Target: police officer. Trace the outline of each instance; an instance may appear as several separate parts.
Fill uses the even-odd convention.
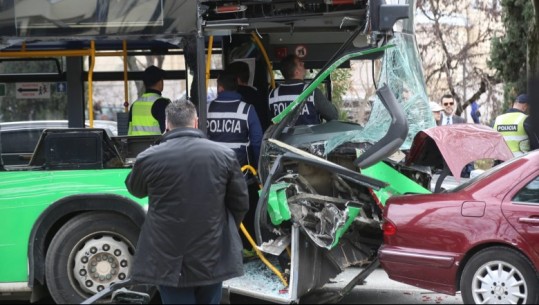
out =
[[[256,168],[258,161],[263,133],[259,119],[253,106],[242,101],[242,97],[237,91],[237,82],[235,74],[228,70],[221,73],[217,80],[218,97],[209,104],[207,114],[207,134],[209,139],[215,141],[219,142],[234,150],[241,166],[250,165]],[[254,232],[254,219],[256,207],[258,200],[258,185],[253,177],[246,173],[249,197],[249,209],[243,221],[245,227],[252,235]],[[254,253],[248,241],[242,233],[243,253],[245,258],[253,257]]]
[[[253,105],[261,124],[263,132],[269,127],[270,123],[267,104],[268,106],[267,93],[263,94],[254,87],[249,85],[249,81],[251,73],[249,66],[245,61],[235,61],[227,66],[226,70],[231,72],[236,78],[238,85],[237,91],[242,97],[242,101],[247,103]]]
[[[259,119],[253,106],[242,101],[241,95],[236,92],[237,88],[237,82],[233,74],[229,70],[221,73],[217,80],[218,94],[217,98],[208,105],[207,118],[207,133],[210,140],[220,142],[233,149],[236,153],[240,165],[243,166],[248,164],[256,168],[260,152],[260,147],[263,134]],[[252,156],[250,156],[249,147],[252,149]]]
[[[303,61],[297,56],[293,54],[284,58],[281,62],[281,71],[286,81],[271,91],[269,95],[269,109],[272,117],[277,116],[301,94],[307,86],[304,82],[306,71]],[[314,93],[308,97],[304,107],[301,111],[300,115],[295,125],[309,125],[321,123],[321,117],[327,121],[338,119],[338,112],[335,106],[329,101],[319,89],[315,89]]]
[[[501,133],[514,156],[519,156],[533,149],[538,149],[538,142],[536,134],[531,127],[531,123],[527,114],[526,113],[528,109],[528,96],[525,94],[520,94],[513,103],[513,107],[505,113],[497,117],[494,124],[494,129]]]
[[[164,85],[164,77],[165,71],[153,65],[144,70],[143,80],[146,91],[143,95],[136,100],[131,106],[129,113],[129,126],[128,135],[138,136],[147,135],[159,135],[165,132],[165,110],[170,102],[170,100],[161,96]]]

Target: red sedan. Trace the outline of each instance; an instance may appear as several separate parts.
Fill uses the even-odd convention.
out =
[[[384,244],[379,251],[380,262],[391,279],[430,290],[453,295],[460,290],[464,303],[539,304],[539,150],[522,157],[510,160],[496,167],[448,192],[428,195],[407,195],[390,198],[384,210]]]

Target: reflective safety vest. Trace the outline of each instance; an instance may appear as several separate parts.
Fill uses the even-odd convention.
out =
[[[131,111],[132,116],[129,128],[128,135],[138,136],[147,135],[160,135],[161,131],[159,123],[152,115],[151,110],[154,103],[157,99],[161,98],[160,94],[152,93],[145,93],[131,105]]]
[[[304,90],[309,85],[302,83],[294,83],[290,84],[284,83],[269,93],[269,108],[273,118],[278,115],[296,99]],[[321,122],[320,117],[315,107],[314,100],[314,92],[307,99],[295,125],[307,125],[320,124]]]
[[[495,119],[494,129],[502,134],[507,144],[512,152],[514,156],[518,156],[522,155],[530,150],[529,139],[527,134],[524,128],[524,122],[528,115],[520,112],[510,112],[499,116]]]
[[[207,118],[207,133],[208,139],[218,142],[234,150],[241,166],[250,164],[248,146],[250,145],[248,116],[249,110],[252,106],[239,100],[226,101],[214,100],[208,105]]]

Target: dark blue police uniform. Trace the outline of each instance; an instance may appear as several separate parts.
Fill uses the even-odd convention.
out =
[[[240,93],[229,91],[225,91],[218,94],[217,99],[213,101],[208,105],[207,118],[207,134],[209,139],[221,143],[234,150],[241,166],[249,164],[256,168],[260,152],[260,148],[263,134],[259,119],[252,105],[242,102]],[[249,146],[253,152],[251,157],[249,153]]]

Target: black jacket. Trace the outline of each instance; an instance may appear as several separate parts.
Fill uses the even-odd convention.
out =
[[[126,185],[130,193],[139,198],[149,196],[149,209],[139,237],[132,276],[134,280],[141,283],[179,287],[190,287],[214,284],[243,274],[243,268],[241,251],[242,245],[238,230],[239,225],[248,209],[248,197],[247,188],[234,152],[221,144],[208,140],[200,130],[188,128],[178,128],[164,135],[161,143],[146,150],[139,155],[133,168],[126,180]]]
[[[269,127],[271,123],[269,115],[267,96],[262,94],[254,88],[250,86],[238,85],[237,91],[242,97],[242,101],[253,105],[258,116],[263,132]]]

